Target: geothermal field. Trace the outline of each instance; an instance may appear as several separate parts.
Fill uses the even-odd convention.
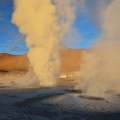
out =
[[[93,93],[95,94],[86,94],[81,88],[77,89],[74,87],[79,83],[76,80],[76,75],[79,68],[84,63],[81,56],[83,52],[88,52],[87,50],[79,49],[70,49],[66,47],[61,52],[61,59],[62,67],[60,76],[56,79],[58,83],[54,86],[49,87],[49,86],[44,87],[44,86],[37,85],[32,81],[30,77],[35,78],[28,74],[29,72],[29,62],[26,54],[20,55],[0,54],[0,110],[0,120],[12,120],[16,119],[25,120],[52,120],[50,119],[59,120],[64,120],[68,119],[73,120],[110,120],[120,120],[120,89],[111,89],[108,91],[103,92],[99,92],[97,95],[95,90]]]
[[[120,120],[120,29],[120,0],[0,0],[0,120]]]

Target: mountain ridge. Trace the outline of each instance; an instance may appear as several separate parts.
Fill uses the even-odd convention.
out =
[[[86,49],[73,49],[64,47],[61,51],[60,53],[61,67],[61,73],[64,74],[69,74],[73,73],[78,70],[79,70],[80,66],[83,62],[82,57],[82,52],[86,51]],[[27,57],[27,54],[18,55],[14,55],[6,53],[0,53],[0,71],[12,71],[16,70],[21,71],[28,71],[29,67],[29,61]]]

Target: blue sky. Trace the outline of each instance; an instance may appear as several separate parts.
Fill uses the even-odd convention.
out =
[[[28,49],[27,48],[25,44],[24,36],[22,36],[19,32],[17,27],[11,23],[11,19],[14,8],[13,10],[13,0],[0,0],[0,52],[2,52],[14,54],[22,54],[26,53]],[[73,26],[76,30],[77,28],[77,33],[79,34],[81,38],[77,37],[76,36],[76,40],[67,40],[63,43],[66,45],[71,48],[89,48],[95,40],[96,40],[100,33],[100,29],[94,25],[93,21],[87,16],[81,12],[78,15],[77,13],[77,18]]]

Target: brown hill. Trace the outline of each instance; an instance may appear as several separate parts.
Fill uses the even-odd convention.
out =
[[[82,64],[81,53],[85,50],[81,49],[77,49],[63,48],[60,55],[61,57],[61,62],[62,68],[61,70],[62,74],[68,74],[75,73],[75,71],[76,71],[80,68],[80,64]],[[28,70],[29,66],[29,64],[28,59],[26,54],[22,55],[12,55],[4,53],[0,53],[0,71],[12,71],[10,70],[24,71]]]
[[[82,52],[87,51],[84,49],[74,49],[66,48],[62,50],[61,53],[61,58],[62,70],[62,74],[73,74],[80,69],[80,65],[83,63],[82,56]]]
[[[16,70],[20,71],[19,70],[23,71],[21,70],[26,70],[24,71],[28,70],[29,64],[26,54],[22,55],[12,55],[5,53],[0,53],[0,71],[5,71]]]

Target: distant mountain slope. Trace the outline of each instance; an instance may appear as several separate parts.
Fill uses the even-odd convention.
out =
[[[82,56],[82,52],[86,51],[84,50],[86,49],[74,49],[66,48],[62,50],[61,53],[61,58],[62,70],[62,74],[73,74],[80,69],[80,65],[83,63]]]
[[[22,55],[12,55],[4,53],[0,53],[0,71],[4,71],[15,70],[28,70],[29,64],[26,54]]]
[[[72,49],[64,47],[66,48],[62,49],[60,56],[61,58],[61,67],[62,65],[61,72],[62,74],[66,74],[73,73],[78,70],[79,70],[80,66],[81,65],[83,61],[82,62],[81,53],[85,50],[83,49]],[[0,71],[4,71],[17,70],[28,70],[29,66],[29,62],[26,54],[22,55],[12,55],[4,53],[0,53]]]

